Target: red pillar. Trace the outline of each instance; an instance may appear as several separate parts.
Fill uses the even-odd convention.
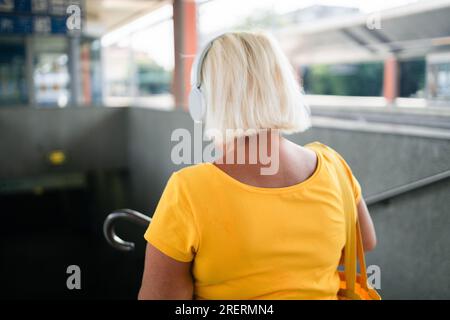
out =
[[[88,44],[86,44],[81,47],[81,62],[82,80],[83,105],[91,106],[92,101],[91,80],[91,74],[90,72],[91,68],[90,61],[91,63],[90,49]]]
[[[383,94],[388,104],[393,104],[398,94],[398,62],[396,57],[392,56],[387,58],[384,62],[384,73],[383,90]]]
[[[188,104],[188,96],[190,89],[190,71],[197,49],[197,9],[195,0],[173,0],[173,12],[175,56],[175,65],[173,85],[176,107],[185,109],[186,111]]]

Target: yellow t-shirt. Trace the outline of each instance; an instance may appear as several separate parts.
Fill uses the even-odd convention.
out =
[[[196,299],[335,299],[339,286],[338,265],[345,242],[345,219],[343,211],[343,199],[334,169],[341,168],[343,163],[347,174],[351,180],[356,201],[361,197],[360,185],[345,162],[336,151],[318,142],[304,146],[316,152],[318,159],[316,170],[307,180],[292,186],[277,188],[254,187],[240,182],[225,173],[211,163],[203,163],[184,168],[172,174],[166,186],[145,236],[146,240],[168,256],[183,262],[193,261],[194,295]]]

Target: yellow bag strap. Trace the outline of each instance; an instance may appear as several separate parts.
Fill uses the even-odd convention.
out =
[[[350,197],[351,193],[345,182],[344,172],[340,168],[336,168],[336,172],[339,173],[337,177],[341,186],[341,190],[343,197],[345,219],[346,231],[346,241],[344,249],[344,271],[346,283],[346,289],[352,292],[355,292],[356,273],[356,258],[357,254],[356,249],[356,239],[355,220],[355,216],[354,211],[356,210],[351,210],[352,203]]]
[[[360,286],[368,290],[367,283],[367,278],[365,258],[359,221],[356,219],[357,215],[357,211],[355,201],[349,179],[346,175],[344,167],[336,168],[337,177],[340,184],[343,197],[344,209],[346,224],[346,243],[344,249],[345,258],[344,261],[344,271],[346,283],[346,289],[354,293],[357,274],[357,260],[359,261],[361,280]]]
[[[361,286],[366,289],[370,289],[368,288],[367,277],[367,272],[365,258],[361,232],[360,225],[359,221],[357,220],[356,224],[357,242],[357,256],[360,268],[361,282]]]

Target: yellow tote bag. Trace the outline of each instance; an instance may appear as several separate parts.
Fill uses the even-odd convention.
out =
[[[357,210],[355,201],[351,187],[349,183],[349,179],[345,174],[344,168],[336,168],[337,177],[340,182],[343,195],[344,207],[346,222],[346,244],[344,250],[344,271],[340,271],[339,274],[341,281],[340,288],[338,295],[338,300],[382,300],[378,292],[367,284],[367,278],[365,258],[359,221],[355,221],[357,214]],[[357,272],[357,260],[361,269],[359,275]]]

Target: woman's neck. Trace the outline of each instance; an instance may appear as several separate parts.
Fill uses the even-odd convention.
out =
[[[220,165],[234,166],[241,165],[245,165],[253,167],[261,168],[261,174],[274,174],[273,170],[278,170],[279,165],[280,151],[289,141],[282,137],[280,133],[276,130],[265,130],[254,135],[236,138],[232,141],[226,144],[222,144],[219,148],[219,153],[221,150],[221,154],[214,163]]]

